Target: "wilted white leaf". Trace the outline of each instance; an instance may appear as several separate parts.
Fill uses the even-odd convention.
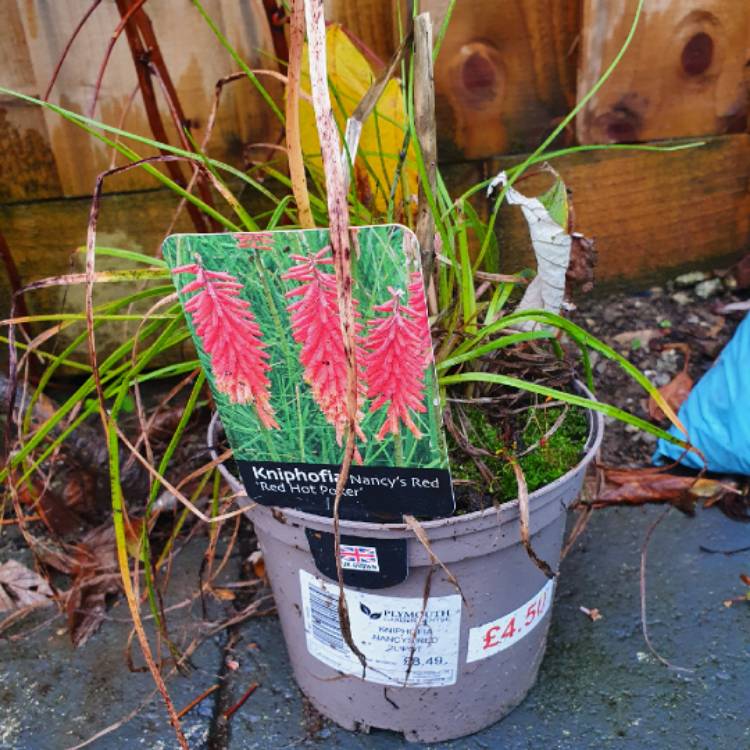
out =
[[[567,230],[568,204],[565,185],[555,172],[556,180],[552,188],[544,196],[530,198],[511,187],[507,187],[506,198],[509,204],[520,206],[529,227],[531,241],[537,262],[537,275],[528,286],[515,312],[538,308],[558,315],[562,307],[566,289],[566,275],[570,262],[572,239]],[[507,174],[503,171],[494,178],[488,190],[490,192],[499,185],[504,187],[507,183]],[[539,325],[532,322],[517,325],[520,329],[531,330]]]

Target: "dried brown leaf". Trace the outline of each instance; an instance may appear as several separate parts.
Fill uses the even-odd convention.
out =
[[[603,617],[600,612],[597,608],[592,608],[590,609],[580,605],[579,610],[588,617],[593,622],[599,621]]]
[[[594,269],[597,262],[597,254],[594,241],[577,232],[571,232],[571,246],[570,261],[566,275],[566,290],[574,286],[578,288],[581,293],[588,293],[594,288]]]
[[[693,514],[696,500],[701,499],[708,505],[728,495],[737,494],[738,491],[734,483],[725,481],[672,474],[652,469],[606,469],[604,473],[604,485],[593,504],[599,506],[610,504],[628,504],[637,505],[652,503],[668,502],[687,514]]]
[[[659,391],[673,410],[677,412],[682,404],[686,399],[692,389],[694,382],[687,372],[683,370],[676,375],[669,383],[659,389]],[[648,412],[651,419],[655,421],[660,421],[666,418],[660,407],[656,403],[652,397],[649,397],[648,406]]]
[[[46,606],[52,602],[53,593],[46,580],[41,576],[15,560],[9,560],[0,566],[0,612],[8,611],[26,607]]]
[[[249,555],[248,561],[252,567],[255,576],[260,579],[265,580],[266,576],[266,569],[263,554],[258,548]]]
[[[65,606],[71,640],[75,646],[81,646],[101,625],[106,612],[107,597],[118,592],[121,588],[117,565],[114,529],[109,523],[88,533],[74,549],[75,561],[72,570],[74,577],[73,583],[66,595]]]
[[[34,512],[38,513],[48,529],[56,535],[63,536],[72,532],[80,526],[81,518],[67,503],[64,497],[40,481],[36,481],[29,485],[24,484],[19,491],[19,499],[22,504],[30,506]]]
[[[515,474],[518,488],[519,514],[519,521],[521,541],[529,557],[540,570],[550,579],[554,579],[557,575],[548,563],[537,555],[531,544],[529,497],[528,488],[525,477],[521,468],[517,461],[513,460],[511,464]]]
[[[728,517],[741,522],[750,522],[750,496],[745,488],[744,492],[736,491],[728,491],[714,500],[705,503],[706,506],[715,505]]]
[[[338,305],[346,361],[347,397],[346,401],[347,431],[345,450],[334,497],[333,518],[334,544],[339,589],[338,608],[340,629],[347,645],[357,657],[365,674],[367,659],[353,641],[346,599],[344,595],[343,575],[339,553],[340,540],[339,523],[340,502],[356,447],[356,431],[358,424],[358,374],[355,356],[355,312],[352,293],[351,251],[347,192],[344,187],[343,166],[340,159],[340,143],[331,105],[326,64],[326,38],[324,5],[323,0],[294,1],[304,6],[308,41],[309,74],[317,130],[326,183],[331,245],[333,253]]]
[[[637,329],[639,330],[627,331],[613,336],[612,340],[616,345],[629,348],[635,345],[642,347],[648,347],[652,341],[663,336],[665,332],[661,329]]]
[[[217,599],[224,601],[231,601],[236,598],[236,594],[232,590],[224,588],[215,588],[210,589]]]
[[[455,576],[437,556],[432,547],[426,532],[423,527],[413,515],[405,514],[403,519],[408,528],[413,532],[428,554],[433,565],[438,566],[442,569],[450,583],[455,587],[461,596],[462,600],[468,605],[468,601],[464,595],[462,590]]]
[[[709,323],[711,323],[710,327],[706,330],[705,337],[711,340],[716,338],[724,327],[726,320],[724,316],[720,315],[712,315],[709,313],[705,312],[704,315]]]

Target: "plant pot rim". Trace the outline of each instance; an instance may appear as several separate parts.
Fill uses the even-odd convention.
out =
[[[599,450],[603,438],[604,420],[602,412],[586,409],[589,426],[589,435],[583,447],[581,459],[565,473],[553,481],[528,494],[531,511],[539,509],[539,504],[534,502],[542,498],[549,502],[555,499],[555,488],[567,484],[572,475],[580,471],[583,464],[587,464]],[[467,526],[484,525],[494,517],[498,523],[518,514],[519,502],[518,498],[504,502],[499,506],[490,506],[482,510],[442,517],[420,522],[420,526],[427,532],[448,529],[457,525]],[[340,519],[341,534],[382,536],[385,532],[412,533],[406,523],[382,523]],[[280,513],[287,519],[307,527],[315,527],[331,523],[331,518],[294,509],[290,507],[262,506],[266,511]],[[234,491],[241,494],[239,503],[254,504],[246,494],[244,486],[221,462],[217,466],[222,476]],[[218,413],[214,413],[208,427],[208,447],[213,460],[217,459],[218,455],[213,438],[216,425],[219,421]],[[575,386],[585,397],[595,400],[594,396],[582,382],[575,380]]]

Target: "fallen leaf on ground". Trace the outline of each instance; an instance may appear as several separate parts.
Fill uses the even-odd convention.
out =
[[[231,601],[236,598],[236,594],[229,589],[223,588],[211,588],[212,593],[216,596],[217,599],[224,601]]]
[[[10,560],[0,566],[0,611],[7,611],[27,607],[45,606],[52,603],[53,593],[46,580],[41,576],[15,560]]]
[[[612,341],[616,344],[622,347],[632,348],[635,344],[638,347],[648,347],[652,340],[662,337],[664,334],[664,329],[642,329],[623,332],[612,337]]]
[[[32,537],[30,545],[34,553],[42,563],[72,578],[72,584],[68,590],[59,593],[67,616],[68,630],[74,646],[81,646],[100,626],[105,616],[108,597],[120,592],[120,579],[117,562],[114,528],[110,522],[88,532],[77,544],[66,544],[46,539]]]
[[[597,608],[590,609],[580,605],[579,609],[581,612],[591,619],[592,622],[595,622],[599,620],[603,617]]]
[[[735,597],[723,601],[723,605],[728,608],[732,606],[736,603],[743,602],[750,602],[750,590],[748,590],[743,596]],[[743,573],[739,575],[740,580],[747,586],[750,587],[750,575]]]
[[[700,498],[708,506],[719,502],[729,495],[742,495],[735,481],[703,478],[687,475],[679,475],[647,468],[648,469],[604,469],[604,486],[593,503],[594,507],[603,507],[607,505],[618,504],[639,505],[649,503],[669,502],[690,516],[694,513],[695,504]]]
[[[248,561],[252,567],[254,573],[257,578],[262,579],[266,579],[266,571],[265,564],[262,552],[258,548],[248,556]]]
[[[661,394],[672,409],[677,412],[682,404],[686,399],[692,389],[694,382],[687,372],[683,370],[676,375],[670,382],[658,389]],[[650,418],[655,421],[660,421],[666,418],[660,407],[656,403],[652,397],[649,397],[648,404],[648,413]]]
[[[74,577],[72,585],[66,595],[66,610],[70,635],[75,646],[81,646],[100,627],[106,612],[106,597],[120,591],[120,579],[117,566],[114,527],[110,524],[105,524],[87,534],[74,549],[75,563],[71,572]]]
[[[706,338],[711,339],[715,338],[721,332],[727,320],[721,315],[712,315],[707,312],[703,314],[706,318],[706,322],[710,324],[710,326],[706,331]]]
[[[78,528],[81,524],[81,518],[73,508],[67,503],[65,498],[40,481],[35,481],[30,484],[23,484],[19,492],[19,499],[22,504],[30,506],[34,512],[39,514],[46,526],[56,535],[66,535]]]

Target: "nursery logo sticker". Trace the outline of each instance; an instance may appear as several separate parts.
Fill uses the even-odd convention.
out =
[[[173,235],[162,246],[203,366],[206,370],[223,424],[249,496],[259,502],[330,515],[345,444],[347,381],[344,347],[328,229],[238,234]],[[409,230],[396,224],[353,229],[356,250],[353,262],[358,403],[355,456],[341,506],[342,517],[385,520],[409,513],[425,516],[449,515],[455,507],[441,423],[427,309],[416,240]]]

